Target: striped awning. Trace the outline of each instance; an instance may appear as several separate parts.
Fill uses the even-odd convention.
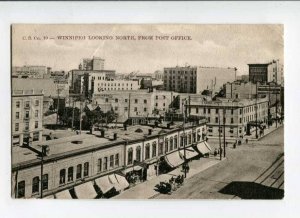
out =
[[[174,152],[165,156],[165,159],[169,166],[173,168],[174,168],[182,164],[183,162],[184,164],[184,160],[180,157],[180,153],[177,151]]]
[[[78,198],[79,199],[95,199],[97,197],[97,193],[94,187],[92,182],[87,182],[85,183],[75,187],[74,188],[76,195]]]

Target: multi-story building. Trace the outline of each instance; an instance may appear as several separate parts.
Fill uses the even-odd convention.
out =
[[[283,76],[283,66],[284,65],[280,64],[279,60],[274,60],[268,63],[260,63],[248,64],[249,68],[249,81],[255,83],[259,82],[260,83],[265,83],[274,82],[278,84],[283,84],[282,78]]]
[[[203,67],[199,66],[191,67],[190,66],[184,67],[180,67],[176,67],[168,68],[164,68],[164,89],[168,91],[173,91],[181,93],[201,93],[203,90],[208,89],[212,91],[212,93],[219,91],[223,84],[227,82],[231,82],[235,80],[236,74],[236,68],[229,68],[207,67]]]
[[[196,156],[210,152],[209,147],[204,140],[206,139],[206,120],[201,120],[197,123],[187,123],[186,128],[182,128],[182,123],[176,126],[164,129],[159,127],[154,128],[147,126],[132,126],[125,129],[114,129],[102,130],[101,132],[95,131],[91,134],[83,134],[49,141],[42,143],[38,146],[33,144],[30,149],[23,147],[15,147],[12,151],[12,198],[40,198],[42,191],[43,197],[50,198],[77,198],[81,199],[92,198],[96,198],[101,193],[102,195],[108,193],[112,188],[116,191],[121,191],[129,186],[125,178],[133,172],[139,175],[141,180],[145,180],[164,172],[168,167],[172,169],[179,166],[184,163],[184,159],[188,160]],[[44,146],[46,152],[42,162],[32,150],[41,151]]]
[[[105,60],[100,58],[101,57],[93,57],[92,59],[88,58],[86,58],[82,59],[82,61],[79,66],[79,70],[104,70],[104,66]]]
[[[38,66],[27,65],[20,67],[18,66],[12,67],[12,77],[17,78],[42,78],[49,72],[49,68],[48,68],[45,66]]]
[[[222,137],[225,130],[225,137],[234,139],[243,137],[246,133],[248,134],[252,132],[254,127],[253,123],[267,123],[268,119],[268,98],[250,99],[229,99],[219,98],[215,100],[208,101],[200,98],[191,98],[190,103],[186,101],[186,106],[189,110],[190,115],[200,116],[201,117],[206,117],[207,121],[208,133],[208,137],[219,137],[219,128],[220,130],[220,134]]]
[[[23,144],[24,139],[30,138],[34,141],[42,141],[43,122],[42,124],[43,118],[43,96],[44,94],[42,90],[13,90],[12,93],[12,146],[19,146]]]
[[[125,116],[126,118],[133,117],[147,117],[155,115],[164,115],[164,113],[168,111],[172,103],[178,95],[178,93],[166,91],[159,91],[155,89],[152,90],[132,90],[114,90],[104,91],[98,94],[95,94],[93,98],[93,103],[99,105],[103,108],[109,108],[113,109],[115,113]]]
[[[152,78],[154,78],[156,80],[163,80],[163,76],[164,76],[162,71],[158,70],[154,72],[152,76]]]

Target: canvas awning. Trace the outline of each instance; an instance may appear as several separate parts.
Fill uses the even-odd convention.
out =
[[[165,156],[165,159],[168,164],[169,165],[173,168],[174,168],[182,164],[183,162],[184,164],[184,160],[182,159],[181,158],[178,151],[176,151],[172,153]]]
[[[122,171],[122,173],[126,174],[133,171],[138,171],[142,169],[143,169],[143,167],[138,165],[137,165],[130,167],[125,169],[125,170]]]
[[[74,188],[76,195],[78,198],[79,199],[95,199],[97,196],[97,192],[96,192],[92,182],[87,182],[85,183],[75,187]]]
[[[125,177],[117,174],[115,174],[117,180],[122,190],[127,189],[125,188],[129,187],[129,184]]]
[[[185,157],[186,159],[190,159],[198,155],[198,153],[191,147],[187,148],[185,148]],[[182,156],[183,158],[184,156],[184,150],[180,150],[180,152]]]
[[[205,154],[207,154],[211,152],[211,147],[206,143],[208,142],[201,142],[197,144],[197,148],[200,153],[204,155]]]
[[[95,180],[96,183],[101,190],[103,194],[107,193],[109,191],[113,188],[114,188],[113,184],[110,183],[109,178],[108,176],[105,176],[101,177]]]
[[[53,195],[49,195],[45,197],[42,198],[45,199],[55,199],[55,196]]]
[[[55,194],[57,199],[72,199],[72,197],[69,191],[70,190],[65,190],[61,192],[59,192]]]
[[[108,176],[110,181],[113,185],[115,187],[116,191],[118,191],[122,190],[122,188],[118,182],[118,180],[116,178],[115,174],[112,174]]]

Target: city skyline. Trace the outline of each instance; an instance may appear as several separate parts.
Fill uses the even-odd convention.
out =
[[[283,25],[149,25],[88,25],[14,25],[13,30],[13,44],[12,51],[13,57],[12,66],[35,65],[43,65],[51,67],[54,70],[61,70],[68,71],[73,69],[77,69],[82,58],[91,58],[94,56],[100,57],[105,59],[105,69],[114,70],[118,73],[129,73],[134,71],[138,71],[142,74],[155,72],[157,70],[163,70],[164,67],[184,66],[187,64],[193,66],[218,67],[234,67],[238,68],[237,75],[248,74],[248,64],[256,62],[261,63],[269,62],[274,59],[278,59],[284,64],[283,53]],[[192,40],[163,40],[159,41],[141,40],[61,40],[57,39],[58,36],[70,36],[83,35],[88,36],[114,36],[143,35],[176,36],[180,35],[191,36]],[[46,36],[56,38],[51,40],[24,40],[24,37],[33,36]],[[273,37],[265,37],[270,34]]]

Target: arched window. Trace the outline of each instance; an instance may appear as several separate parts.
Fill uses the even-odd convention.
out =
[[[193,132],[192,135],[192,142],[195,143],[196,141],[196,132]]]
[[[184,145],[184,135],[182,133],[180,136],[180,147],[183,147]]]
[[[178,140],[177,136],[174,136],[174,149],[177,149],[178,147]]]
[[[32,181],[32,193],[38,193],[39,191],[39,177],[37,176],[38,177],[34,177]]]
[[[68,182],[74,181],[73,180],[74,167],[69,167],[68,170]]]
[[[152,157],[156,157],[156,153],[157,147],[156,142],[153,142],[152,145]]]
[[[163,143],[159,143],[158,147],[159,145],[158,150],[158,155],[162,155],[163,153],[163,146],[164,144]]]
[[[147,143],[145,149],[145,159],[149,159],[150,157],[150,145],[151,144]]]
[[[83,172],[85,178],[86,177],[89,175],[89,162],[85,162],[84,165],[84,174]]]
[[[48,188],[48,174],[44,174],[43,177],[42,182],[42,186],[43,190],[47,190]]]
[[[188,135],[188,144],[191,144],[192,142],[191,143],[192,137],[190,133]]]
[[[197,131],[197,141],[200,141],[201,139],[201,133],[199,128]]]
[[[76,173],[76,179],[81,179],[82,175],[82,164],[78,164],[77,166]]]
[[[128,165],[133,164],[133,150],[134,149],[130,148],[128,150]]]
[[[24,180],[19,182],[18,183],[17,188],[18,192],[17,196],[19,197],[17,198],[21,198],[25,197],[25,181]]]
[[[171,137],[170,140],[170,151],[174,150],[173,149],[173,137]]]
[[[61,169],[60,172],[60,177],[59,184],[65,184],[65,182],[66,170],[65,169]]]
[[[166,138],[165,141],[165,152],[166,154],[169,150],[169,147],[168,138]]]
[[[136,149],[136,160],[140,162],[141,160],[141,148],[139,145]]]

